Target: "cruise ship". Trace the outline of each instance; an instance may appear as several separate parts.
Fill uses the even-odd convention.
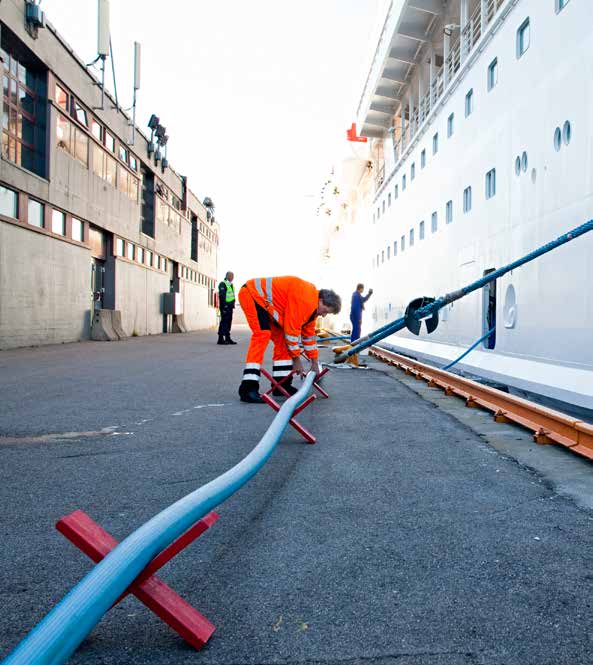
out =
[[[350,155],[325,183],[319,213],[327,221],[324,253],[327,271],[345,294],[353,291],[361,280],[375,289],[364,314],[363,333],[402,316],[408,303],[418,296],[438,296],[463,286],[520,257],[593,217],[593,50],[593,3],[580,0],[394,0],[388,3],[353,124],[348,133]],[[483,342],[456,366],[464,373],[506,387],[509,391],[580,414],[593,414],[593,297],[591,293],[593,237],[586,235],[521,268],[442,310],[437,331],[416,337],[405,330],[384,340],[388,348],[440,366],[451,362],[485,334]]]

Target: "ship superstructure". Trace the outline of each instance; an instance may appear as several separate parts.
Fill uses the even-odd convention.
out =
[[[357,266],[344,290],[352,290],[364,270],[375,292],[368,306],[366,329],[373,328],[401,316],[407,304],[418,295],[437,296],[477,279],[593,217],[592,110],[593,55],[589,46],[593,32],[593,4],[578,0],[395,0],[387,4],[386,16],[357,111],[358,135],[367,137],[366,154],[359,149],[360,176],[353,188],[366,194],[351,225],[333,224],[327,249],[329,266]],[[511,390],[581,409],[593,410],[593,300],[591,295],[593,238],[586,237],[502,278],[482,293],[473,294],[443,311],[438,329],[431,336],[400,333],[387,340],[397,350],[441,365],[454,359],[489,330],[483,344],[459,365],[466,372],[506,385]]]

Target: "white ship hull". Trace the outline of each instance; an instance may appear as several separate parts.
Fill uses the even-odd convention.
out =
[[[381,128],[375,111],[385,86],[385,72],[393,68],[388,49],[393,49],[404,19],[414,16],[408,2],[394,2],[392,10],[402,13],[385,22],[396,27],[382,38],[388,52],[382,60],[379,46],[373,69],[359,111],[358,126],[370,137],[375,179],[355,224],[330,243],[330,266],[352,266],[352,243],[358,246],[358,261],[363,262],[375,294],[367,306],[366,329],[375,328],[401,316],[410,300],[422,295],[437,296],[464,286],[593,218],[593,3],[571,0],[558,12],[554,0],[509,0],[498,4],[495,14],[446,84],[443,92],[413,124],[425,90],[429,90],[425,56],[421,55],[393,107],[400,109],[388,123],[397,129],[391,133]],[[496,332],[458,365],[462,370],[509,387],[513,391],[536,395],[577,408],[593,411],[593,233],[572,242],[497,280],[494,305],[483,292],[473,293],[442,311],[438,329],[432,335],[401,332],[385,340],[393,349],[442,365],[456,358],[496,323]],[[436,15],[426,51],[429,55],[451,14]],[[520,29],[529,20],[526,51],[519,53]],[[465,20],[484,9],[479,1],[469,3]],[[495,190],[487,197],[487,172],[495,169]],[[471,186],[471,209],[464,212],[464,190]],[[466,95],[473,89],[473,111],[466,117]],[[495,84],[490,86],[488,68],[496,59]],[[351,274],[349,285],[342,288],[352,291],[360,277]],[[448,119],[453,114],[453,134],[448,137]],[[463,26],[464,2],[458,2]],[[405,136],[394,151],[394,138]],[[561,135],[560,147],[555,142],[557,127]],[[412,1],[411,5],[439,5]],[[364,235],[366,249],[359,249]],[[436,212],[436,228],[431,227]]]

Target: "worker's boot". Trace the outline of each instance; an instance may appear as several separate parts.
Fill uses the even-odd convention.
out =
[[[229,335],[225,337],[224,343],[230,345],[235,345],[238,343],[231,339],[230,335]]]
[[[291,396],[298,392],[298,389],[292,385],[292,376],[291,376],[281,383],[282,388]],[[272,394],[277,397],[286,397],[285,393],[281,389],[280,387],[276,387],[272,390]]]
[[[223,335],[219,334],[217,344],[219,345],[223,345],[227,344]]]
[[[256,381],[248,380],[241,383],[238,391],[240,398],[241,402],[252,403],[264,403],[264,401],[260,395],[258,391],[259,387],[259,383]]]

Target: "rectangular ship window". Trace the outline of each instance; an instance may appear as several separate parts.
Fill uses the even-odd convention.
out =
[[[521,25],[517,30],[516,47],[516,55],[517,59],[521,58],[526,51],[529,47],[530,43],[530,21],[529,16]]]
[[[449,138],[453,135],[454,131],[454,113],[451,113],[448,118],[447,123],[447,137]]]
[[[470,211],[472,207],[472,191],[471,186],[464,189],[463,196],[463,210],[465,214]]]
[[[496,193],[496,169],[492,169],[486,174],[485,183],[485,189],[486,199],[492,198]]]
[[[473,89],[470,89],[467,93],[465,99],[465,118],[469,117],[472,113],[474,109],[473,93]]]
[[[432,213],[431,220],[431,232],[436,232],[438,228],[438,216],[436,211]]]
[[[438,151],[439,144],[438,143],[438,133],[437,133],[433,136],[432,143],[432,150],[434,156]]]
[[[425,235],[425,222],[423,221],[421,221],[419,225],[419,239],[422,240],[424,239]]]
[[[446,224],[448,224],[452,223],[453,219],[453,213],[452,200],[449,200],[446,204]]]
[[[495,58],[488,67],[487,76],[487,88],[490,92],[496,85],[498,81],[498,67],[497,58]]]

